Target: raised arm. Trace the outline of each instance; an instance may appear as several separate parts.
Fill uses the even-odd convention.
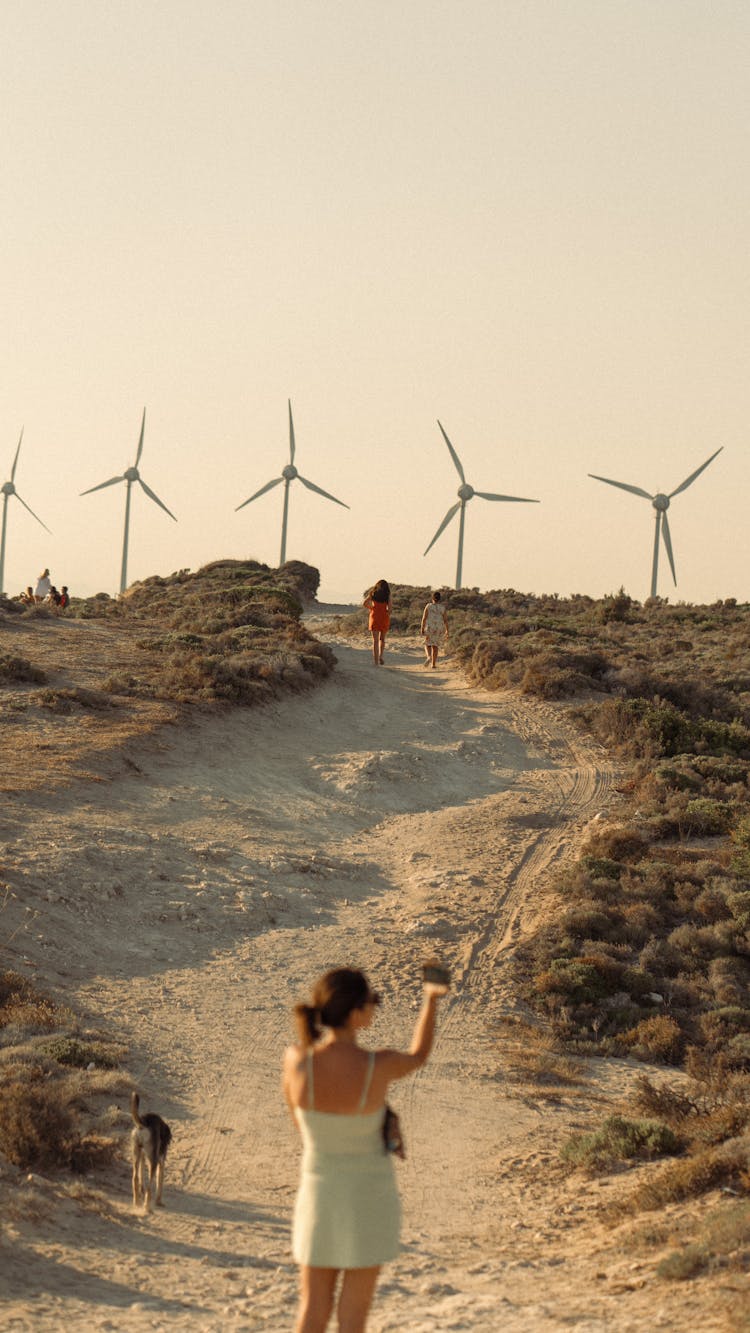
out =
[[[448,992],[448,987],[427,982],[424,986],[423,1003],[415,1027],[408,1053],[391,1050],[382,1051],[379,1056],[386,1077],[389,1081],[398,1079],[417,1071],[427,1060],[431,1051],[434,1039],[438,1002]]]

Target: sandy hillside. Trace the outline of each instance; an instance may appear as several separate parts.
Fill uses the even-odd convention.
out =
[[[626,1089],[636,1070],[626,1062],[581,1067],[580,1080],[541,1100],[516,1085],[505,1019],[517,1010],[506,967],[514,943],[544,911],[548,870],[573,849],[584,825],[614,799],[612,768],[603,753],[577,737],[561,709],[470,691],[450,668],[427,673],[417,650],[401,647],[377,670],[366,652],[336,645],[340,668],[320,689],[261,711],[241,711],[144,740],[126,774],[4,801],[0,819],[3,871],[16,894],[4,917],[20,955],[15,961],[72,1001],[88,1022],[123,1035],[144,1101],[171,1121],[175,1136],[162,1212],[148,1219],[132,1213],[126,1164],[83,1185],[6,1174],[0,1186],[7,1204],[0,1263],[4,1329],[290,1329],[296,1293],[288,1236],[299,1148],[279,1095],[278,1061],[290,1033],[289,1010],[318,971],[341,962],[365,966],[385,999],[372,1039],[389,1044],[407,1040],[419,996],[418,963],[434,951],[450,960],[456,977],[431,1064],[393,1098],[403,1115],[410,1158],[399,1169],[405,1216],[403,1257],[385,1272],[370,1325],[374,1333],[401,1330],[639,1330],[725,1327],[709,1285],[669,1286],[653,1278],[653,1259],[598,1222],[595,1209],[622,1181],[589,1184],[563,1174],[556,1156],[560,1140]]]

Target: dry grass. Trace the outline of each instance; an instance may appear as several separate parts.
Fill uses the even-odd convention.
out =
[[[109,1165],[119,1150],[122,1137],[122,1115],[109,1099],[129,1089],[129,1081],[117,1070],[125,1048],[96,1034],[70,1031],[71,1012],[37,989],[33,983],[10,969],[0,974],[0,1152],[8,1161],[25,1170],[44,1171],[64,1169],[80,1173]]]
[[[187,571],[133,585],[121,599],[102,595],[74,603],[63,618],[39,609],[24,610],[16,603],[0,600],[0,726],[3,736],[3,760],[0,790],[15,792],[67,783],[74,779],[103,780],[129,763],[128,748],[178,719],[188,708],[261,703],[287,692],[308,689],[331,672],[335,660],[330,650],[310,636],[300,620],[301,602],[317,590],[318,572],[296,561],[276,571],[252,561],[218,561],[193,574]]]
[[[516,1017],[509,1017],[497,1026],[501,1045],[504,1075],[514,1084],[533,1091],[535,1096],[557,1102],[565,1095],[580,1094],[587,1082],[582,1061],[565,1053],[547,1028]]]

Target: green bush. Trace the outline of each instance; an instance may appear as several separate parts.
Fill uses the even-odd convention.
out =
[[[718,836],[728,831],[732,821],[732,811],[726,804],[705,797],[688,800],[682,819],[683,830],[686,835],[696,837]]]
[[[68,1036],[60,1036],[40,1045],[40,1052],[62,1065],[79,1068],[86,1068],[92,1064],[99,1069],[113,1069],[118,1067],[118,1062],[111,1045],[98,1041],[84,1041]]]
[[[636,1158],[647,1159],[679,1152],[682,1144],[674,1131],[660,1121],[647,1119],[631,1120],[619,1115],[612,1115],[607,1118],[598,1129],[590,1133],[574,1135],[562,1148],[562,1159],[573,1165],[596,1171],[606,1170],[616,1163]]]

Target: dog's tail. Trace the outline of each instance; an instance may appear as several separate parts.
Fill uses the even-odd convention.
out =
[[[131,1104],[130,1102],[131,1115],[133,1120],[137,1126],[142,1128],[144,1124],[139,1112],[139,1094],[135,1090],[131,1095]]]

